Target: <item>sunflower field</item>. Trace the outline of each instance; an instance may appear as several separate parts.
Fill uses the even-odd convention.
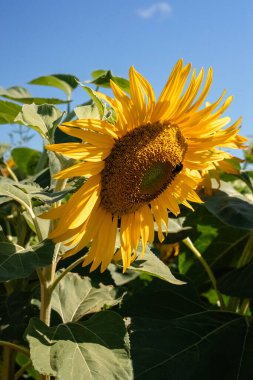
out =
[[[2,143],[0,149],[0,378],[4,380],[32,379],[87,380],[246,380],[253,379],[253,319],[253,170],[253,144],[240,134],[241,118],[231,121],[228,115],[232,98],[224,93],[213,103],[208,102],[208,93],[213,81],[212,69],[196,71],[179,59],[160,95],[156,96],[151,84],[132,66],[129,71],[129,79],[114,76],[111,71],[93,70],[90,80],[81,83],[75,75],[57,74],[35,78],[29,84],[60,89],[65,99],[34,97],[23,87],[0,88],[0,123],[11,129],[16,125],[20,141],[14,145]],[[83,103],[76,107],[71,106],[77,86],[84,88]],[[40,134],[43,144],[43,151],[32,149],[31,134]]]

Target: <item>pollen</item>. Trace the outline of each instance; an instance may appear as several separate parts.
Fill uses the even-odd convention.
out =
[[[176,125],[164,124],[158,122],[154,124],[150,123],[136,128],[117,140],[110,154],[105,160],[105,166],[101,174],[102,178],[101,201],[101,205],[106,211],[119,216],[137,211],[142,206],[148,203],[154,199],[168,187],[183,167],[182,162],[187,149],[187,143],[180,130]]]

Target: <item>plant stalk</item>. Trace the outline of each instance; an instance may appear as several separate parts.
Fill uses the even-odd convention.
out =
[[[192,251],[196,258],[197,258],[204,268],[212,284],[212,285],[216,292],[220,305],[221,309],[225,310],[225,304],[223,298],[221,294],[217,288],[217,284],[216,279],[209,265],[198,250],[194,245],[189,237],[187,237],[187,238],[183,240],[184,244]]]

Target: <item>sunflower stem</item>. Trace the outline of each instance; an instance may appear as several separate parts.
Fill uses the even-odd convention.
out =
[[[83,262],[83,257],[82,257],[78,259],[70,265],[63,271],[60,274],[54,281],[51,285],[50,288],[51,292],[53,292],[53,291],[57,285],[65,275],[73,269],[78,265]]]
[[[204,268],[212,284],[212,285],[216,292],[220,305],[221,309],[225,310],[226,307],[223,299],[222,295],[217,288],[217,284],[216,279],[209,265],[195,246],[189,237],[188,237],[182,241],[184,242],[184,243],[192,252],[202,265]]]

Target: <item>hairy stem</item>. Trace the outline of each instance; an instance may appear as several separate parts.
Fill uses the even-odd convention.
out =
[[[204,268],[212,284],[212,285],[216,292],[221,308],[221,309],[225,309],[225,304],[223,298],[221,294],[217,288],[217,284],[216,279],[209,265],[198,250],[194,245],[189,237],[187,237],[187,238],[183,240],[184,244],[192,251],[196,258],[197,258]]]

